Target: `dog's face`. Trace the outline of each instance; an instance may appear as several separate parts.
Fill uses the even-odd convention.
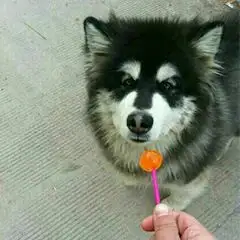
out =
[[[93,109],[99,116],[100,121],[99,126],[105,131],[109,131],[113,136],[119,134],[125,139],[131,142],[144,143],[155,141],[171,133],[179,134],[191,124],[199,111],[204,111],[209,103],[211,89],[211,79],[216,71],[217,65],[214,60],[220,44],[222,29],[221,23],[212,23],[200,25],[196,22],[192,23],[170,23],[166,21],[150,20],[145,21],[137,20],[120,20],[112,16],[107,23],[90,17],[85,20],[84,25],[86,41],[86,63],[89,86],[89,97],[94,99],[95,104]]]

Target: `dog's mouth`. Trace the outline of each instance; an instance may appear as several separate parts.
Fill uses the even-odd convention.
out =
[[[130,136],[128,137],[130,141],[137,143],[145,143],[149,141],[149,136],[146,134],[142,135],[134,134],[130,134],[132,135],[128,135]]]

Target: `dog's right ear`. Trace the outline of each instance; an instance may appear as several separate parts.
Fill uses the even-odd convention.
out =
[[[107,26],[107,24],[93,17],[87,17],[84,21],[84,25],[85,39],[86,47],[88,52],[94,55],[106,55],[108,51],[108,48],[110,44],[111,40],[110,35],[110,31]]]
[[[199,28],[195,37],[194,41],[194,45],[197,49],[201,55],[209,57],[213,59],[219,50],[221,40],[223,32],[223,22],[217,21],[216,22],[212,22],[204,24],[200,27]]]

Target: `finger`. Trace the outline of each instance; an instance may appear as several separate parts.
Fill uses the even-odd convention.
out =
[[[153,216],[149,216],[147,217],[142,221],[141,226],[143,230],[149,232],[153,232],[154,230]],[[173,216],[176,218],[177,218],[179,214],[176,212],[172,212]]]
[[[180,212],[182,213],[176,213],[177,215],[177,226],[178,224],[180,234],[183,234],[186,230],[187,229],[191,227],[192,226],[201,226],[201,224],[192,216],[191,216],[188,214],[184,212]]]
[[[213,240],[214,238],[212,234],[198,222],[195,218],[191,216],[186,213],[183,212],[179,214],[177,218],[177,224],[181,235],[183,240],[192,239],[198,239]]]
[[[151,236],[149,240],[156,240],[156,238],[155,234]]]
[[[147,217],[142,221],[141,226],[144,231],[150,232],[154,231],[153,218],[153,216],[149,216]]]
[[[177,223],[178,228],[180,235],[181,235],[183,240],[186,239],[193,238],[194,235],[195,239],[197,236],[201,236],[202,238],[203,234],[206,240],[210,240],[214,239],[213,234],[209,233],[207,229],[202,226],[195,218],[188,214],[184,212],[171,212]],[[143,230],[149,232],[153,232],[154,230],[153,216],[148,216],[142,221],[141,226]],[[154,235],[152,238],[154,239]]]
[[[177,222],[177,226],[178,224],[180,234],[183,234],[186,230],[187,229],[192,226],[198,226],[202,228],[204,228],[195,218],[191,216],[184,212],[172,212],[171,214],[173,215]],[[153,216],[148,216],[142,221],[141,226],[144,231],[150,232],[154,231],[154,229]]]
[[[180,240],[178,228],[176,221],[176,218],[172,213],[167,206],[163,204],[158,204],[160,205],[157,205],[154,211],[153,218],[154,228],[155,232],[156,240],[160,239],[163,240]]]

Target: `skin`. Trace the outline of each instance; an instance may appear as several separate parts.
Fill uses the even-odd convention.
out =
[[[152,216],[147,217],[142,221],[141,226],[144,231],[150,232],[154,232],[153,237],[152,235],[151,240],[213,240],[215,239],[211,233],[205,228],[193,217],[183,212],[178,212],[169,210],[167,206],[163,204],[159,204],[155,209]]]

